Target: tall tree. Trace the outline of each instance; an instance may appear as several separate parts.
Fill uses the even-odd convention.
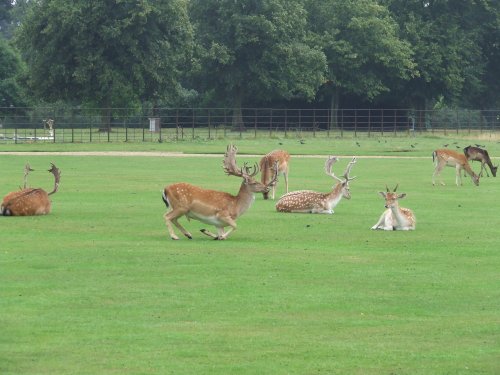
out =
[[[153,1],[121,0],[100,1],[94,0],[39,0],[31,6],[23,23],[17,41],[29,68],[31,88],[38,97],[48,101],[57,100],[75,100],[102,108],[135,106],[142,100],[157,100],[167,93],[175,93],[179,87],[178,79],[188,57],[191,44],[192,32],[187,13],[186,0]],[[110,112],[106,111],[102,118],[109,118]]]
[[[397,24],[386,7],[373,0],[346,1],[338,0],[308,0],[308,5],[310,26],[320,42],[327,57],[328,65],[328,81],[321,89],[331,100],[332,114],[338,108],[340,96],[344,94],[353,94],[370,101],[382,93],[390,90],[395,81],[399,79],[406,80],[416,73],[410,44],[399,37],[399,30]]]
[[[495,0],[458,0],[454,1],[388,0],[389,7],[399,23],[404,37],[412,44],[419,74],[404,85],[400,93],[404,92],[410,106],[422,111],[442,96],[447,104],[456,105],[480,105],[485,95],[498,98],[498,90],[488,92],[488,87],[498,86],[499,76],[499,20],[499,2]]]
[[[0,107],[13,107],[26,106],[25,95],[18,81],[24,73],[25,69],[17,51],[12,47],[8,43],[4,38],[0,36]]]
[[[289,99],[293,97],[313,98],[319,85],[323,82],[326,65],[325,57],[321,50],[308,42],[306,14],[301,0],[257,0],[245,1],[223,0],[190,0],[190,13],[195,26],[197,40],[202,51],[201,58],[202,73],[198,82],[203,90],[212,91],[217,98],[225,98],[233,108],[233,127],[243,127],[242,108],[250,99],[257,97],[263,101],[280,98]]]

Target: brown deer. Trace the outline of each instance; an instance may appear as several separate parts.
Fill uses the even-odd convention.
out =
[[[325,163],[325,173],[329,176],[338,181],[333,187],[331,192],[326,193],[322,193],[309,190],[303,190],[291,192],[284,195],[280,198],[276,205],[276,210],[280,212],[307,213],[334,214],[333,210],[343,197],[350,200],[351,196],[349,182],[357,177],[349,177],[352,168],[356,161],[354,156],[347,166],[343,175],[343,179],[338,177],[332,172],[332,165],[340,159],[337,157],[329,157]]]
[[[456,171],[456,186],[462,185],[461,170],[463,170],[470,175],[473,182],[477,187],[479,184],[479,176],[475,174],[469,164],[465,155],[455,151],[447,149],[439,149],[434,151],[432,155],[435,166],[435,170],[432,177],[432,184],[435,185],[435,177],[439,176],[445,166],[455,167]],[[443,181],[441,181],[441,185],[445,185]]]
[[[217,229],[217,235],[204,229],[201,232],[217,240],[224,240],[237,228],[236,219],[248,210],[255,198],[253,193],[261,193],[269,190],[271,185],[275,183],[276,175],[265,185],[255,180],[255,176],[259,171],[256,162],[252,168],[245,165],[241,168],[237,167],[235,159],[237,148],[232,145],[228,145],[223,162],[223,168],[226,174],[242,178],[243,180],[237,195],[235,196],[225,192],[204,189],[187,183],[174,183],[164,188],[162,198],[167,207],[172,209],[164,215],[165,221],[171,238],[175,240],[179,239],[174,232],[172,222],[187,238],[192,239],[192,235],[177,221],[181,216],[185,216],[189,219],[195,219],[207,224],[214,225]],[[228,231],[224,229],[229,226]]]
[[[383,212],[378,221],[371,229],[375,230],[379,229],[386,230],[414,230],[416,226],[416,219],[412,210],[407,208],[400,207],[398,200],[405,197],[406,193],[397,194],[396,192],[398,184],[391,193],[389,189],[386,185],[386,192],[378,192],[385,200],[385,206],[386,210]]]
[[[275,168],[277,164],[277,174],[283,174],[285,185],[286,192],[288,193],[288,175],[290,155],[287,151],[281,150],[274,150],[267,154],[260,160],[261,180],[262,184],[267,185],[269,184],[269,181],[273,179],[276,173]],[[274,201],[275,196],[276,184],[277,180],[275,183],[271,185],[271,197]],[[269,197],[269,191],[265,191],[267,192],[263,192],[263,198],[267,200]]]
[[[470,146],[465,147],[463,151],[468,161],[477,161],[481,162],[481,170],[478,177],[482,177],[483,173],[483,169],[489,178],[489,174],[485,166],[486,163],[488,165],[493,176],[495,178],[498,166],[494,166],[492,163],[487,150],[472,146],[468,145]]]
[[[8,193],[3,199],[0,209],[1,214],[4,216],[21,216],[44,215],[50,213],[51,209],[51,203],[49,196],[57,192],[58,190],[60,179],[60,170],[53,164],[51,164],[51,169],[47,170],[54,175],[55,180],[53,190],[48,193],[44,190],[40,188],[26,188],[28,172],[33,171],[27,163],[25,169],[24,188],[19,191]]]

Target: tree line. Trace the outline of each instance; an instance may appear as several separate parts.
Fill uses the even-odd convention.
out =
[[[355,1],[331,0],[80,0],[0,0],[0,107],[18,107],[60,103],[71,106],[102,108],[102,117],[110,117],[111,108],[146,108],[207,106],[233,108],[233,125],[241,124],[241,108],[267,106],[332,108],[379,107],[423,109],[446,107],[489,109],[500,108],[500,3],[496,0],[359,0]]]

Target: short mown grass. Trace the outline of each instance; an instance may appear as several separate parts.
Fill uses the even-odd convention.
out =
[[[195,238],[171,241],[164,223],[161,190],[168,183],[183,181],[235,193],[241,181],[223,174],[220,157],[150,157],[1,155],[0,196],[22,185],[22,168],[28,160],[36,171],[30,176],[30,185],[52,188],[51,174],[44,171],[52,161],[62,170],[61,189],[53,198],[53,213],[44,217],[0,218],[0,374],[491,374],[500,373],[500,301],[499,204],[500,183],[497,178],[483,178],[478,188],[466,177],[462,188],[454,185],[454,169],[448,168],[442,173],[447,186],[431,186],[433,168],[429,152],[435,144],[425,145],[426,139],[417,141],[427,157],[378,159],[360,157],[351,174],[359,177],[351,183],[352,200],[342,200],[332,215],[281,214],[274,211],[274,203],[258,197],[248,212],[238,220],[238,229],[225,241],[213,241],[199,232],[206,224],[180,219]],[[417,229],[411,232],[370,231],[383,209],[383,200],[376,192],[397,185],[408,195],[400,204],[416,211]],[[327,191],[334,181],[323,173],[323,158],[291,157],[290,188]],[[236,144],[249,154],[268,152],[270,144]],[[335,154],[323,145],[317,152],[311,147],[309,154]],[[350,158],[342,158],[335,170],[340,174]],[[238,162],[259,160],[254,157],[240,155]],[[365,153],[375,154],[378,142]],[[337,141],[343,151],[352,146]]]

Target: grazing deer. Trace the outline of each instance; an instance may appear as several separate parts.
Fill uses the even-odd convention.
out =
[[[406,193],[397,194],[396,191],[399,185],[397,185],[391,193],[386,185],[386,192],[378,192],[385,200],[385,206],[386,210],[383,212],[378,221],[371,229],[376,230],[376,229],[391,230],[414,230],[416,225],[416,219],[414,214],[411,209],[400,207],[398,200],[405,197]]]
[[[271,185],[275,183],[276,175],[265,185],[255,180],[254,176],[259,172],[256,162],[252,168],[245,165],[241,168],[237,167],[235,159],[237,148],[232,145],[228,145],[223,162],[223,168],[226,174],[243,178],[238,194],[235,196],[225,192],[204,189],[187,183],[176,183],[165,187],[162,197],[164,202],[171,210],[163,215],[171,238],[175,240],[179,239],[173,231],[172,222],[187,238],[192,239],[192,235],[177,221],[181,216],[185,216],[189,219],[194,219],[216,227],[219,234],[214,234],[204,229],[201,232],[217,240],[224,240],[237,228],[236,219],[248,210],[255,198],[253,193],[261,193],[269,190]],[[230,226],[227,233],[224,228]]]
[[[495,178],[498,166],[493,166],[487,150],[472,146],[468,146],[464,148],[464,154],[469,161],[477,161],[481,162],[481,170],[478,177],[482,177],[483,173],[483,170],[486,171],[487,176],[490,177],[485,166],[486,163],[488,165],[493,176]]]
[[[50,213],[51,209],[51,203],[49,196],[57,192],[60,180],[60,170],[53,164],[51,164],[51,169],[47,170],[54,175],[55,180],[53,190],[48,193],[44,190],[40,188],[26,188],[28,172],[33,171],[27,163],[25,169],[24,188],[19,191],[8,193],[3,199],[0,209],[1,214],[5,216],[21,216],[44,215]]]
[[[439,176],[445,166],[455,167],[456,171],[456,186],[462,185],[461,170],[463,170],[470,175],[472,180],[476,186],[479,185],[479,176],[475,174],[469,164],[465,155],[452,150],[446,149],[439,149],[434,151],[432,155],[435,166],[435,170],[432,177],[432,184],[435,185],[435,177]],[[443,181],[441,181],[441,185],[445,185]]]
[[[354,156],[345,169],[342,179],[336,176],[332,170],[332,166],[339,159],[336,157],[329,157],[325,163],[325,173],[339,182],[333,187],[331,192],[326,193],[322,193],[309,190],[303,190],[291,192],[284,195],[280,198],[276,205],[276,210],[280,212],[307,213],[334,214],[333,208],[339,203],[342,198],[351,199],[349,182],[357,177],[348,177],[353,166],[357,162]]]
[[[285,183],[286,192],[288,193],[288,175],[290,155],[287,151],[281,150],[274,150],[267,154],[260,160],[261,180],[262,184],[268,185],[270,180],[272,179],[276,173],[275,168],[277,168],[277,174],[283,174],[284,179]],[[276,184],[277,180],[271,187],[271,197],[274,201],[275,196]],[[263,192],[263,198],[267,200],[269,197],[269,191],[265,191],[267,192]]]

